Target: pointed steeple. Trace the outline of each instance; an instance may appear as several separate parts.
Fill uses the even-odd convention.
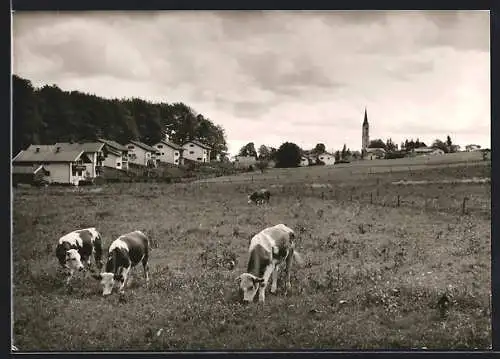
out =
[[[364,117],[363,126],[368,125],[367,112],[367,110],[365,106],[365,110]]]

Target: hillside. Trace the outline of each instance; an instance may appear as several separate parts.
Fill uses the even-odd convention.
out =
[[[102,137],[121,143],[125,143],[130,140],[138,140],[150,145],[159,141],[167,133],[173,142],[182,143],[189,139],[196,139],[212,147],[212,156],[214,157],[227,151],[224,129],[183,103],[153,103],[140,99],[105,99],[95,95],[74,91],[63,91],[55,85],[34,88],[29,80],[13,75],[13,153],[17,153],[31,144],[49,144],[57,142],[92,140]]]

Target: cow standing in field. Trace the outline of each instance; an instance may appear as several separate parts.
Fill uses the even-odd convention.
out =
[[[246,303],[252,302],[258,290],[259,292],[259,302],[265,302],[265,292],[270,276],[272,275],[271,293],[277,292],[278,267],[284,267],[286,281],[285,286],[287,291],[291,288],[290,277],[290,270],[293,257],[299,264],[303,263],[301,256],[295,249],[295,235],[293,230],[283,224],[278,225],[267,228],[256,234],[251,240],[249,248],[249,259],[246,273],[241,274],[238,278],[243,295],[243,301]]]
[[[257,191],[254,191],[252,194],[248,195],[248,202],[249,204],[254,203],[258,205],[260,204],[267,203],[268,205],[270,198],[271,195],[268,189],[261,189]]]
[[[140,262],[142,262],[146,284],[147,285],[149,281],[149,268],[148,264],[149,256],[149,240],[147,236],[140,231],[134,231],[129,233],[122,235],[112,242],[109,248],[107,261],[105,271],[99,274],[92,275],[95,279],[100,280],[103,290],[103,296],[110,295],[117,282],[121,284],[119,288],[119,293],[123,293],[129,279],[130,270]]]
[[[93,227],[84,229],[76,230],[61,237],[56,248],[56,256],[61,266],[65,269],[69,271],[66,281],[67,285],[75,272],[84,270],[85,268],[83,263],[87,263],[87,269],[91,269],[91,257],[93,253],[94,255],[95,262],[98,269],[102,268],[102,262],[101,258],[102,254],[102,239],[100,233]]]

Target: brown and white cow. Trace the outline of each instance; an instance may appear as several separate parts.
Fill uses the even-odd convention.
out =
[[[248,195],[248,204],[254,203],[258,205],[261,204],[265,203],[269,203],[270,197],[271,195],[269,190],[265,189],[259,189],[261,190],[254,191],[252,194]]]
[[[283,224],[278,224],[267,228],[256,234],[251,240],[249,248],[249,259],[246,273],[241,274],[238,278],[243,295],[243,301],[248,303],[253,301],[258,290],[259,292],[259,302],[265,302],[265,292],[270,276],[272,275],[271,293],[277,292],[277,283],[279,267],[284,267],[286,281],[285,286],[287,291],[291,288],[290,277],[290,270],[293,257],[299,264],[303,263],[301,256],[295,249],[295,235],[293,230]]]
[[[61,237],[56,248],[56,256],[61,266],[69,272],[66,281],[67,285],[75,272],[84,270],[85,268],[83,263],[87,263],[87,269],[91,269],[91,257],[93,253],[97,269],[102,269],[102,239],[100,233],[93,227],[89,228],[76,230]]]
[[[147,285],[149,281],[149,268],[148,264],[149,256],[149,240],[147,236],[140,231],[135,231],[119,236],[110,246],[108,250],[108,257],[104,272],[92,275],[95,279],[100,280],[103,290],[103,296],[110,295],[117,283],[121,283],[119,289],[119,293],[123,293],[126,285],[129,279],[130,270],[140,262],[142,262],[146,284]]]

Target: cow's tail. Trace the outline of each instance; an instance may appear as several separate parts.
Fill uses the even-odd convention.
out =
[[[301,266],[302,266],[306,263],[305,262],[301,254],[295,250],[294,249],[293,256],[294,258],[297,263]]]

